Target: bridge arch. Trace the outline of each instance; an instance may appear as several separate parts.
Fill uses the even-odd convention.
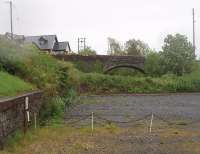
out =
[[[142,73],[145,74],[145,73],[144,69],[141,68],[134,65],[129,65],[125,64],[127,65],[121,64],[123,65],[115,65],[108,67],[104,69],[104,73],[106,74],[115,69],[120,68],[130,68],[136,70],[137,70]]]

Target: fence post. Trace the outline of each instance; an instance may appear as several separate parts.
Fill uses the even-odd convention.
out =
[[[150,125],[149,132],[150,134],[152,132],[152,128],[154,116],[152,112]]]
[[[26,115],[26,100],[27,100],[25,96],[24,107],[24,114],[23,112],[24,116],[24,120],[23,124],[24,130],[24,135],[26,133],[27,129],[27,125],[26,118],[27,120]]]
[[[91,122],[91,126],[92,132],[93,134],[94,126],[94,113],[92,112]]]
[[[37,127],[37,115],[34,111],[34,124],[36,130]]]
[[[27,122],[30,122],[30,118],[29,105],[29,97],[25,97],[25,106],[27,117]]]

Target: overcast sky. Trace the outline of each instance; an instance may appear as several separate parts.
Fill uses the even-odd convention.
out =
[[[72,50],[77,50],[77,37],[87,37],[87,45],[98,51],[99,54],[106,54],[107,48],[107,37],[112,37],[122,42],[122,43],[131,38],[140,39],[148,43],[150,47],[159,50],[163,44],[163,40],[167,34],[172,34],[179,33],[187,35],[190,41],[192,41],[192,8],[196,8],[196,15],[197,47],[200,48],[200,32],[198,27],[200,26],[200,0],[13,0],[14,4],[14,33],[28,35],[57,34],[59,41],[69,41],[71,46]],[[9,23],[9,5],[5,1],[7,0],[0,0],[0,33],[5,33],[6,31],[10,31]]]

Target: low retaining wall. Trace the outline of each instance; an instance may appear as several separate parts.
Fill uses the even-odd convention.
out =
[[[1,149],[3,146],[4,140],[10,135],[14,133],[17,129],[23,129],[25,132],[28,127],[29,123],[32,123],[30,122],[34,121],[34,115],[38,114],[42,103],[42,92],[38,91],[40,92],[36,92],[30,93],[13,98],[6,99],[2,100],[0,100],[0,143]]]

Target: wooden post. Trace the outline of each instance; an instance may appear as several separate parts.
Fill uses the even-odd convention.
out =
[[[29,98],[27,97],[25,97],[25,106],[27,117],[27,122],[30,122],[30,118],[29,105]]]
[[[35,130],[37,127],[37,115],[38,114],[34,113],[34,122]]]
[[[26,126],[27,128],[26,121],[26,102],[24,102],[24,120],[23,124],[24,130],[24,135],[26,132],[26,128],[27,130]]]
[[[31,121],[30,120],[29,111],[28,113],[29,105],[29,98],[27,97],[25,97],[24,106],[24,135],[26,133],[27,129],[27,122]]]

